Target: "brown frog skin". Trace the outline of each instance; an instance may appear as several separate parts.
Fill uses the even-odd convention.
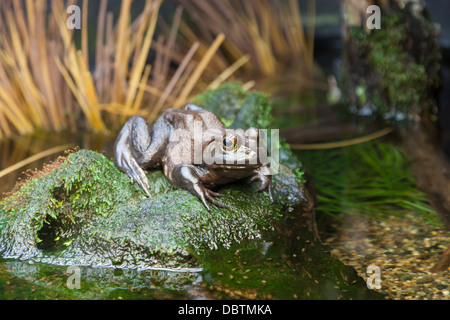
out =
[[[117,137],[114,147],[116,162],[118,168],[129,175],[132,181],[136,181],[150,197],[148,180],[143,169],[162,167],[166,176],[176,188],[181,188],[187,190],[200,199],[209,211],[208,201],[221,208],[230,208],[214,199],[223,195],[212,191],[221,185],[248,177],[248,182],[260,181],[261,185],[258,191],[267,190],[272,200],[271,176],[264,174],[266,166],[261,164],[258,158],[260,148],[266,147],[258,144],[259,136],[259,130],[252,127],[246,131],[236,130],[230,133],[215,114],[200,107],[189,103],[184,109],[168,109],[158,119],[150,129],[143,118],[139,116],[133,116],[127,121]],[[214,154],[217,161],[202,159],[195,161],[194,150],[200,150],[204,154]],[[188,134],[195,125],[197,129],[200,123],[203,134],[199,137],[194,134]],[[221,148],[220,152],[214,153],[215,148]]]

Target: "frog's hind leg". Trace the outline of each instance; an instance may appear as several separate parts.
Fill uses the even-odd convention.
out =
[[[163,156],[170,137],[171,125],[167,123],[165,117],[161,116],[153,125],[150,130],[145,120],[140,116],[133,116],[128,121],[130,124],[130,133],[129,135],[130,149],[134,157],[140,166],[145,168],[158,166],[160,161]]]
[[[126,122],[124,126],[121,130],[116,140],[114,147],[115,156],[116,164],[119,169],[124,172],[131,178],[132,182],[136,181],[143,189],[149,197],[150,195],[149,189],[149,183],[145,173],[138,163],[133,155],[132,150],[132,144],[130,138],[132,135],[132,129],[134,120],[133,117]]]
[[[201,200],[209,212],[210,210],[208,205],[208,201],[215,205],[215,206],[232,210],[231,208],[217,201],[214,197],[222,197],[223,195],[210,190],[204,187],[202,183],[199,178],[196,168],[194,166],[181,164],[175,167],[172,173],[172,180],[177,186],[190,192]]]
[[[157,120],[150,131],[148,125],[142,117],[138,116],[132,116],[125,124],[117,138],[114,147],[116,163],[119,169],[127,174],[132,180],[137,182],[142,187],[146,194],[150,196],[149,187],[149,183],[143,168],[145,168],[158,165],[167,142],[169,133],[168,126],[162,118]]]

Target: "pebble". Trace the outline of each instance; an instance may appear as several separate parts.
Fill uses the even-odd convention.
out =
[[[404,274],[400,276],[399,279],[400,281],[405,282],[409,280],[412,280],[413,276],[410,274]]]
[[[416,280],[416,283],[419,284],[423,284],[430,283],[434,282],[434,277],[432,276],[426,276],[422,277]]]
[[[407,294],[414,295],[416,291],[414,290],[416,289],[411,288],[407,288],[404,292]]]

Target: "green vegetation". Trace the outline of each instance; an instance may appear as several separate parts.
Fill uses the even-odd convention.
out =
[[[269,128],[272,123],[271,107],[268,102],[268,94],[255,91],[245,91],[239,83],[227,83],[214,90],[210,90],[196,96],[192,103],[196,104],[213,112],[223,121],[226,126],[235,129],[246,129],[253,126],[260,128]]]
[[[48,170],[23,184],[0,204],[0,252],[4,258],[32,258],[42,262],[65,264],[70,263],[101,266],[117,266],[135,268],[158,267],[185,268],[199,267],[191,255],[221,247],[229,247],[234,243],[261,237],[263,232],[271,229],[282,218],[281,207],[290,212],[306,203],[303,181],[298,179],[302,173],[301,165],[289,149],[282,149],[279,156],[284,166],[273,180],[274,197],[279,201],[272,204],[266,192],[256,192],[258,182],[250,185],[240,182],[224,186],[220,191],[225,196],[219,200],[235,210],[212,207],[209,213],[199,200],[186,190],[176,190],[160,170],[151,170],[148,175],[152,197],[146,199],[142,190],[131,183],[127,175],[119,171],[112,162],[99,153],[83,150],[73,153],[51,166],[53,170]],[[260,124],[270,123],[270,109],[253,117],[242,117],[255,109],[267,107],[266,95],[256,92],[245,92],[237,85],[227,85],[217,90],[221,99],[214,99],[214,91],[205,93],[208,101],[231,100],[236,94],[241,102],[227,120],[235,122],[240,118]],[[223,101],[214,106],[219,109],[226,105]]]
[[[60,165],[56,164],[52,171],[37,173],[37,178],[31,179],[14,190],[11,196],[4,199],[0,204],[0,212],[4,220],[9,222],[0,231],[0,237],[2,246],[0,251],[6,256],[22,255],[26,256],[35,254],[35,249],[54,250],[61,250],[71,245],[73,238],[83,230],[88,223],[92,223],[99,217],[107,218],[116,206],[133,203],[133,194],[137,194],[138,190],[116,169],[114,164],[101,155],[91,151],[82,150],[71,154],[64,160],[60,159]],[[36,247],[30,246],[30,241],[36,243]],[[10,237],[16,238],[11,244]]]
[[[361,27],[349,27],[350,38],[345,55],[345,70],[341,76],[341,85],[344,89],[343,102],[356,109],[358,114],[368,115],[393,125],[398,124],[408,124],[417,117],[429,112],[436,105],[435,94],[440,85],[440,54],[433,24],[424,18],[417,17],[406,9],[397,8],[383,13],[383,27],[379,30],[368,32]]]
[[[8,288],[0,293],[0,298],[24,297],[73,299],[94,298],[98,299],[179,298],[193,298],[186,289],[192,286],[208,292],[219,298],[328,299],[349,298],[376,299],[385,297],[369,289],[352,268],[348,268],[330,254],[314,237],[303,221],[310,199],[306,196],[304,169],[296,157],[284,143],[280,151],[280,172],[273,177],[274,204],[266,192],[256,192],[259,183],[248,185],[238,182],[224,186],[218,191],[225,195],[219,200],[236,210],[212,207],[209,213],[200,201],[186,190],[175,190],[160,170],[153,170],[148,173],[152,198],[145,198],[141,190],[132,185],[128,177],[116,169],[112,162],[96,152],[82,150],[70,155],[48,170],[23,184],[0,204],[0,252],[4,258],[16,258],[0,261],[0,287]],[[219,110],[230,106],[216,103],[217,113],[233,124],[247,108],[261,108],[267,96],[243,91],[235,84],[219,89],[222,101],[231,101],[236,88],[240,94],[241,109],[235,110],[230,120]],[[67,290],[65,268],[54,265],[106,266],[112,268],[96,268],[82,267],[82,290]],[[249,119],[257,123],[271,123],[264,113],[258,113]],[[150,270],[136,271],[153,267],[185,269],[186,273]],[[252,106],[247,101],[260,101],[262,105]],[[210,92],[203,96],[214,102],[214,97]],[[204,269],[201,273],[192,271],[200,266]],[[204,280],[193,285],[200,275]],[[4,277],[5,273],[15,277]]]
[[[393,145],[375,141],[340,149],[305,151],[301,151],[301,159],[312,174],[317,192],[318,205],[317,209],[319,213],[330,215],[338,218],[340,214],[361,215],[373,218],[382,218],[388,215],[397,215],[404,216],[407,211],[418,212],[428,223],[437,223],[437,217],[434,211],[429,205],[425,194],[416,188],[415,180],[410,169],[408,160],[402,152]]]

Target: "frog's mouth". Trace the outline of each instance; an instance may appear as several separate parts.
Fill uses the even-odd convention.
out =
[[[260,164],[213,164],[209,166],[213,169],[221,169],[240,170],[246,170],[253,169],[257,168],[261,166]]]

